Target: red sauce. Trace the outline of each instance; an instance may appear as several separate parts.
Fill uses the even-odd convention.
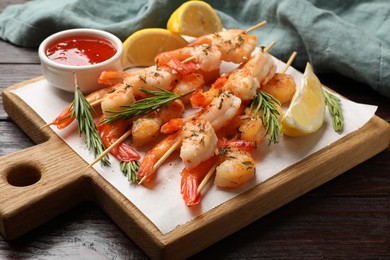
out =
[[[48,47],[46,53],[49,59],[61,64],[76,66],[90,65],[100,63],[112,57],[117,51],[114,45],[109,41],[103,38],[95,36],[70,36],[58,40],[51,43]]]

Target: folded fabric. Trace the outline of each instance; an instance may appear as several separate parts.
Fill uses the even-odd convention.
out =
[[[206,1],[216,9],[222,20],[225,28],[247,28],[266,19],[268,24],[252,33],[258,35],[259,45],[265,46],[274,40],[277,44],[272,48],[271,53],[285,62],[294,50],[298,52],[298,56],[292,65],[302,71],[307,61],[311,62],[317,73],[334,72],[367,84],[385,96],[390,97],[390,3],[386,0],[348,0],[332,1],[310,0],[245,0],[241,1],[231,0],[220,1],[212,0]],[[21,5],[10,5],[0,15],[0,38],[16,45],[27,47],[37,47],[43,39],[56,32],[64,29],[84,27],[102,29],[113,33],[123,40],[140,28],[160,27],[164,28],[171,13],[185,1],[175,0],[135,0],[131,1],[117,0],[106,1],[72,0],[61,1],[45,0],[34,0]]]

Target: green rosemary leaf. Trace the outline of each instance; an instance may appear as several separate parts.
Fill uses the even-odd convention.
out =
[[[340,133],[343,131],[344,125],[344,120],[343,113],[341,107],[341,102],[339,98],[324,89],[323,88],[323,92],[325,99],[325,103],[331,115],[333,128],[336,132]]]
[[[75,79],[75,86],[74,99],[71,106],[72,110],[72,117],[76,117],[78,124],[78,132],[80,137],[84,132],[85,136],[85,141],[88,150],[93,149],[94,154],[95,158],[104,151],[105,147],[101,140],[99,135],[95,124],[93,118],[91,111],[93,111],[92,107],[85,98],[82,93],[78,85],[76,75],[74,75]],[[110,165],[108,154],[101,159],[101,164],[105,166]]]
[[[159,90],[158,91],[142,89],[140,90],[153,96],[139,100],[132,104],[127,106],[122,106],[126,109],[119,111],[105,111],[114,115],[105,118],[101,123],[110,123],[120,119],[129,119],[136,116],[147,114],[160,108],[170,103],[179,98],[181,98],[194,92],[195,91],[191,91],[183,94],[177,94],[167,90],[159,88],[155,88]]]
[[[280,124],[277,117],[281,115],[276,105],[274,104],[280,105],[279,101],[271,95],[259,89],[256,96],[252,101],[250,105],[250,109],[255,113],[261,113],[263,124],[266,129],[266,133],[264,134],[269,134],[269,139],[268,146],[272,143],[276,144],[279,142]]]
[[[120,162],[120,167],[123,174],[128,177],[128,181],[134,183],[138,183],[137,174],[140,164],[138,161],[125,162],[121,161],[123,162]]]

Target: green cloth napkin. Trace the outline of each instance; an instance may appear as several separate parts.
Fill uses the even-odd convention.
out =
[[[222,20],[225,28],[247,28],[263,20],[267,20],[267,25],[253,32],[259,39],[259,45],[265,46],[275,40],[276,44],[270,52],[280,59],[286,61],[294,49],[299,53],[292,66],[302,70],[308,60],[317,73],[334,72],[367,84],[385,96],[390,97],[390,0],[342,0],[338,1],[314,0],[224,0],[211,0],[207,2],[216,9]],[[0,38],[16,45],[27,47],[37,47],[44,38],[60,30],[83,27],[102,29],[113,33],[123,40],[138,29],[152,27],[165,27],[170,14],[185,1],[175,0],[112,0],[108,1],[104,0],[34,0],[21,5],[10,5],[0,15]]]

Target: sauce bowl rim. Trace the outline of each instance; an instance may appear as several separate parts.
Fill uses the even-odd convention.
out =
[[[87,28],[78,28],[74,29],[71,29],[60,31],[49,36],[39,45],[38,53],[41,63],[45,63],[45,65],[52,67],[59,70],[74,71],[79,71],[83,70],[96,69],[104,66],[119,58],[120,59],[122,55],[123,51],[122,41],[118,37],[113,34],[109,32],[97,29]],[[50,43],[62,38],[73,36],[95,36],[103,38],[107,40],[113,44],[116,49],[116,51],[114,55],[108,59],[99,63],[88,65],[83,65],[79,66],[62,64],[56,62],[49,59],[46,54],[46,50]]]

